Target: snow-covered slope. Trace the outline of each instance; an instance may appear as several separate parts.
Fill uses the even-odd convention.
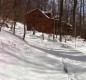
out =
[[[0,80],[84,80],[86,79],[85,74],[86,76],[86,55],[76,50],[75,50],[69,46],[65,44],[60,43],[57,41],[48,40],[47,35],[44,37],[46,37],[45,40],[42,40],[42,38],[41,33],[36,33],[36,35],[32,35],[32,32],[27,32],[26,38],[24,42],[21,37],[23,33],[22,34],[23,29],[18,27],[22,25],[20,25],[19,23],[16,30],[16,34],[18,35],[13,35],[10,31],[6,30],[7,29],[1,31],[0,34]]]

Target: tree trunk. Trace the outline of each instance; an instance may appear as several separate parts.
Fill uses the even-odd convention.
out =
[[[24,23],[24,29],[23,40],[25,39],[26,31],[26,20],[27,16],[26,16],[28,11],[32,10],[31,9],[30,0],[29,0],[26,2],[26,6],[25,9],[26,7],[25,12],[24,18],[25,16]]]
[[[60,38],[59,39],[61,43],[62,41],[62,25],[61,25],[63,13],[63,0],[60,0],[60,14],[59,21],[60,33]]]
[[[73,13],[73,26],[74,30],[73,28],[74,32],[73,31],[74,34],[75,39],[76,37],[76,10],[77,4],[77,0],[74,0]]]
[[[84,34],[84,29],[85,17],[85,7],[84,6],[85,6],[84,2],[86,1],[83,0],[83,21],[82,20],[83,23],[82,34],[83,39],[86,34]]]

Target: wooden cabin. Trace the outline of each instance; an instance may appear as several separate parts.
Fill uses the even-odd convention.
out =
[[[51,18],[51,14],[49,13],[47,13],[47,14],[42,11],[39,9],[35,9],[35,10],[28,12],[26,16],[27,30],[32,30],[33,28],[39,32],[47,33],[50,34],[50,33],[54,33],[55,30],[55,33],[59,34],[60,28],[60,27],[58,26],[59,20],[57,19],[53,20],[55,19]],[[72,30],[72,25],[68,23],[67,23],[64,21],[61,22],[62,28],[62,33],[65,34],[70,34],[71,30]]]

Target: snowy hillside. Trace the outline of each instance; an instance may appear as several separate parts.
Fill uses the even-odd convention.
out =
[[[10,31],[6,29],[2,29],[2,31],[0,33],[0,80],[86,80],[86,54],[84,54],[85,52],[85,47],[84,45],[82,50],[79,51],[83,51],[83,53],[78,51],[78,49],[81,49],[79,45],[82,45],[80,44],[79,43],[77,50],[74,49],[74,44],[72,42],[64,43],[60,43],[57,41],[48,40],[47,35],[45,35],[45,40],[42,40],[42,38],[41,33],[36,33],[36,35],[32,35],[32,32],[27,32],[27,34],[24,42],[22,39],[23,31],[22,26],[23,25],[18,23],[16,29],[16,34],[18,35],[13,35]],[[84,43],[83,46],[85,43],[84,41]]]

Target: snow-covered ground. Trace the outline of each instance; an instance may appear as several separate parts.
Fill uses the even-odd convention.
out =
[[[13,35],[9,29],[3,28],[1,32],[0,33],[0,80],[86,80],[86,56],[85,52],[86,52],[85,48],[86,46],[86,42],[84,42],[80,39],[77,39],[76,43],[76,47],[74,50],[75,44],[75,42],[74,41],[70,41],[66,43],[61,43],[56,40],[56,41],[51,40],[53,39],[48,39],[46,34],[45,36],[45,40],[42,40],[42,38],[41,33],[38,33],[37,31],[36,35],[32,35],[32,32],[28,31],[26,35],[25,41],[24,42],[22,38],[23,34],[23,30],[22,27],[23,25],[19,23],[17,23],[16,30],[16,35]],[[78,41],[79,40],[81,41]]]

